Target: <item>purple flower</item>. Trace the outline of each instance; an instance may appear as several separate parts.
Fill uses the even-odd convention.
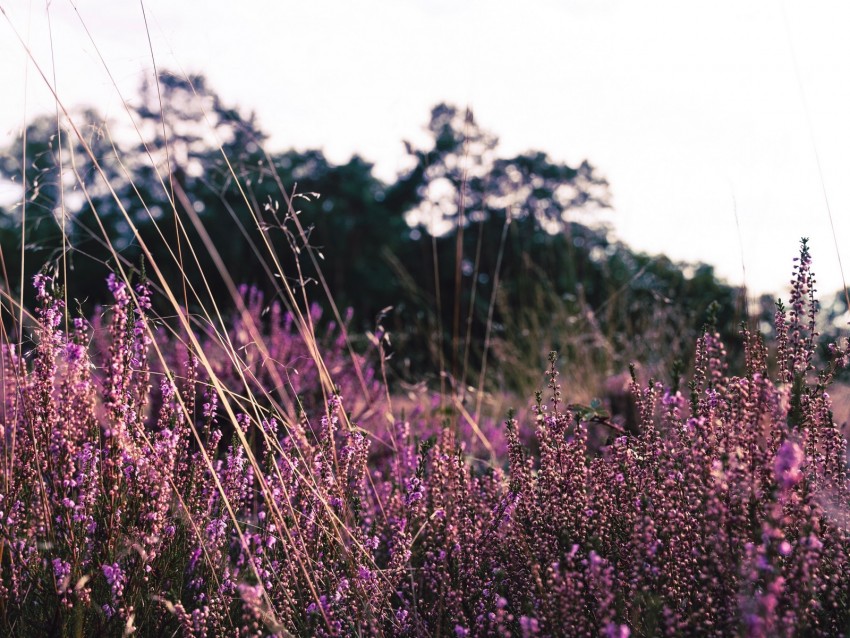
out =
[[[520,616],[519,622],[523,638],[530,638],[539,634],[539,623],[537,619],[526,616]]]
[[[625,624],[609,623],[605,629],[605,638],[629,638],[631,635],[631,631]]]
[[[71,564],[59,558],[55,558],[52,562],[57,592],[61,593],[68,588],[71,572]]]
[[[117,603],[123,595],[127,577],[125,573],[118,563],[102,565],[102,571],[111,590],[113,601]]]
[[[791,488],[800,482],[803,478],[801,467],[805,459],[802,449],[797,443],[790,440],[785,440],[780,447],[775,458],[774,464],[775,478],[780,487],[786,490]]]

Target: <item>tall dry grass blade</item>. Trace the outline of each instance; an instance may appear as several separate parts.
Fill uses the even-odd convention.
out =
[[[477,300],[478,284],[483,243],[484,225],[483,216],[479,223],[478,233],[475,256],[471,277],[472,286],[471,284],[469,306],[467,314],[462,367],[460,379],[461,403],[465,400],[467,389],[467,378],[469,371],[469,360],[472,342],[472,330],[475,313],[475,305]]]
[[[135,224],[120,199],[115,192],[99,162],[56,93],[31,51],[11,22],[4,9],[0,9],[27,54],[69,122],[74,133],[125,219],[159,280],[167,296],[177,312],[177,316],[198,352],[199,358],[212,379],[217,391],[224,399],[222,403],[232,423],[236,425],[235,430],[249,460],[257,471],[260,484],[268,495],[268,487],[261,477],[262,473],[246,439],[238,425],[236,415],[226,398],[225,392],[191,329],[191,325],[176,299],[167,281],[152,256],[148,247],[141,237]],[[213,470],[212,476],[236,531],[241,545],[247,550],[248,546],[242,528],[218,478]],[[153,337],[152,343],[160,359],[164,361],[164,355]],[[209,468],[213,469],[212,461],[201,446],[205,462]],[[128,281],[128,275],[117,262],[123,280]],[[271,604],[266,591],[262,587],[263,595],[271,609]],[[134,302],[138,303],[131,287],[130,292]],[[310,583],[309,573],[304,567],[305,575]],[[193,425],[193,430],[200,444],[200,439]],[[256,566],[252,563],[251,567],[256,573]],[[314,595],[318,602],[318,593]],[[255,574],[258,579],[260,574]]]
[[[181,271],[183,271],[183,263],[181,239],[179,224],[179,212],[173,204],[175,200],[174,193],[174,179],[170,155],[168,134],[165,122],[165,110],[162,96],[158,69],[151,39],[147,16],[144,4],[144,0],[140,0],[140,5],[154,73],[154,78],[160,109],[160,117],[162,128],[164,150],[165,150],[169,184],[175,222],[175,238]],[[186,277],[183,281],[184,303],[188,308],[188,295],[186,287]]]
[[[818,174],[825,206],[827,212],[841,277],[846,306],[850,312],[850,294],[844,272],[837,236],[821,163],[820,155],[815,138],[813,125],[799,66],[796,50],[794,46],[790,23],[788,17],[785,0],[782,0],[781,5],[786,36],[800,98]]]
[[[67,210],[65,200],[64,167],[62,141],[62,133],[60,113],[57,105],[55,111],[58,157],[58,166],[59,170],[58,179],[60,199],[60,208],[61,218],[60,225],[62,237],[62,277],[65,308],[68,309],[68,266],[67,262],[68,250],[67,223]],[[51,66],[54,87],[58,87],[58,82],[56,72],[55,51],[49,0],[46,0],[45,5],[50,46]],[[65,316],[65,332],[69,331],[69,317],[66,311]]]
[[[508,231],[511,223],[513,211],[507,208],[505,222],[502,231],[493,277],[493,288],[489,305],[482,356],[482,362],[479,377],[475,411],[473,420],[476,424],[480,421],[487,367],[487,361],[490,345],[493,321],[501,273],[501,267],[504,255]]]
[[[26,172],[27,163],[26,159],[27,141],[27,111],[29,87],[29,74],[30,62],[29,57],[25,58],[24,81],[23,119],[22,136],[21,165],[22,174],[21,214],[20,279],[20,308],[23,309],[23,299],[25,287],[24,275],[25,269],[25,245],[27,216],[27,202],[28,198]],[[18,315],[18,339],[19,343],[23,342],[23,314]],[[27,42],[29,42],[32,17],[32,0],[30,0],[28,13]],[[0,9],[6,17],[5,9],[0,5]]]

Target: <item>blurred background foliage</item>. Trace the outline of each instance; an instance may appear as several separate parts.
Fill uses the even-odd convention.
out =
[[[67,294],[86,315],[106,299],[105,275],[116,266],[103,258],[106,236],[130,267],[141,264],[139,244],[118,206],[123,205],[165,276],[181,291],[181,271],[186,273],[185,303],[208,316],[213,301],[225,312],[231,300],[210,246],[214,246],[234,283],[256,284],[272,300],[277,267],[296,285],[306,285],[311,301],[328,302],[307,251],[315,257],[337,306],[353,309],[353,334],[374,331],[379,317],[391,336],[391,366],[400,382],[441,379],[460,387],[475,383],[490,344],[488,389],[526,393],[538,385],[548,351],[558,350],[576,374],[565,382],[597,387],[605,377],[624,371],[630,361],[642,361],[649,374],[669,375],[674,359],[686,360],[712,301],[719,302],[718,327],[736,360],[738,325],[747,318],[743,292],[717,279],[710,265],[675,264],[663,256],[642,255],[617,240],[601,212],[610,208],[609,184],[588,161],[572,167],[533,150],[510,158],[500,155],[497,137],[479,126],[471,113],[443,103],[432,108],[423,145],[406,142],[407,168],[389,184],[377,178],[369,161],[356,155],[344,164],[332,164],[320,150],[270,152],[255,118],[223,103],[201,75],[185,78],[162,72],[158,83],[143,82],[137,100],[128,106],[134,124],[130,130],[107,121],[92,108],[77,110],[73,119],[103,171],[102,176],[67,124],[58,130],[56,118],[40,116],[29,123],[23,137],[0,155],[0,179],[22,183],[25,196],[0,210],[0,242],[6,290],[17,298],[23,280],[24,299],[32,305],[31,276],[43,268],[67,272]],[[769,331],[773,300],[763,299],[751,322]],[[308,246],[286,224],[289,198],[308,239]]]

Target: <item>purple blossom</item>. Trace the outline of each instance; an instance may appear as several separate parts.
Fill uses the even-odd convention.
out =
[[[106,580],[111,590],[113,601],[117,603],[123,595],[127,577],[124,571],[118,563],[101,565],[101,569]]]
[[[784,489],[788,489],[799,483],[803,476],[801,468],[805,458],[801,447],[795,441],[785,440],[780,447],[775,458],[774,465],[775,477],[778,484]]]
[[[732,377],[720,335],[708,332],[699,340],[691,380],[692,398],[657,383],[631,386],[641,428],[613,440],[601,423],[576,422],[552,360],[548,394],[502,426],[461,420],[443,427],[444,399],[424,392],[417,407],[385,427],[388,406],[374,367],[355,375],[338,329],[319,337],[324,363],[340,391],[325,403],[323,381],[296,329],[298,319],[250,288],[244,290],[246,310],[234,321],[228,344],[212,336],[202,343],[204,359],[164,332],[156,338],[166,361],[148,360],[150,292],[112,277],[108,284],[116,303],[90,325],[77,319],[68,334],[60,331],[65,307],[52,297],[50,278],[36,279],[40,324],[35,346],[24,358],[20,345],[3,349],[5,403],[0,444],[6,462],[0,497],[4,560],[0,576],[1,617],[50,619],[62,633],[76,632],[74,609],[85,610],[83,632],[136,630],[139,635],[429,635],[538,636],[558,634],[624,638],[653,632],[666,635],[840,635],[850,623],[844,593],[850,586],[850,542],[845,531],[850,490],[844,439],[833,418],[832,400],[811,334],[811,273],[808,259],[801,261],[789,317],[777,310],[777,365],[746,331],[745,374]],[[503,442],[481,456],[473,426]],[[304,396],[293,406],[289,390]]]

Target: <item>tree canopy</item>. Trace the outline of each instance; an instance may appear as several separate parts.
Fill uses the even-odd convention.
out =
[[[38,117],[27,126],[26,135],[0,155],[0,178],[22,184],[22,201],[0,212],[0,237],[8,292],[19,295],[23,245],[25,298],[31,299],[29,281],[39,269],[67,270],[66,291],[86,308],[105,301],[104,277],[117,264],[104,245],[111,244],[128,268],[141,264],[140,238],[167,279],[179,290],[186,279],[186,303],[191,307],[225,303],[227,281],[257,285],[273,295],[276,273],[310,289],[308,297],[322,302],[321,276],[339,306],[353,309],[355,325],[370,330],[379,314],[393,308],[384,320],[396,333],[405,361],[441,353],[458,361],[459,342],[466,343],[464,359],[480,365],[483,337],[490,330],[497,341],[508,330],[521,341],[534,325],[546,324],[545,315],[584,317],[610,345],[624,339],[634,345],[636,336],[669,321],[697,327],[710,300],[724,300],[729,324],[734,313],[734,291],[716,280],[710,267],[702,266],[690,277],[669,260],[639,254],[613,239],[606,225],[592,222],[594,211],[611,206],[609,184],[587,160],[574,167],[533,149],[509,158],[500,154],[497,137],[479,125],[470,111],[442,103],[431,109],[425,145],[404,142],[412,166],[387,184],[376,177],[371,163],[357,154],[341,165],[330,162],[320,150],[270,151],[254,116],[224,103],[201,76],[182,77],[165,72],[141,85],[137,101],[130,105],[131,125],[107,121],[92,108],[81,109],[57,131],[56,118]],[[295,215],[305,234],[293,233],[288,225]],[[686,344],[691,335],[671,329]]]

